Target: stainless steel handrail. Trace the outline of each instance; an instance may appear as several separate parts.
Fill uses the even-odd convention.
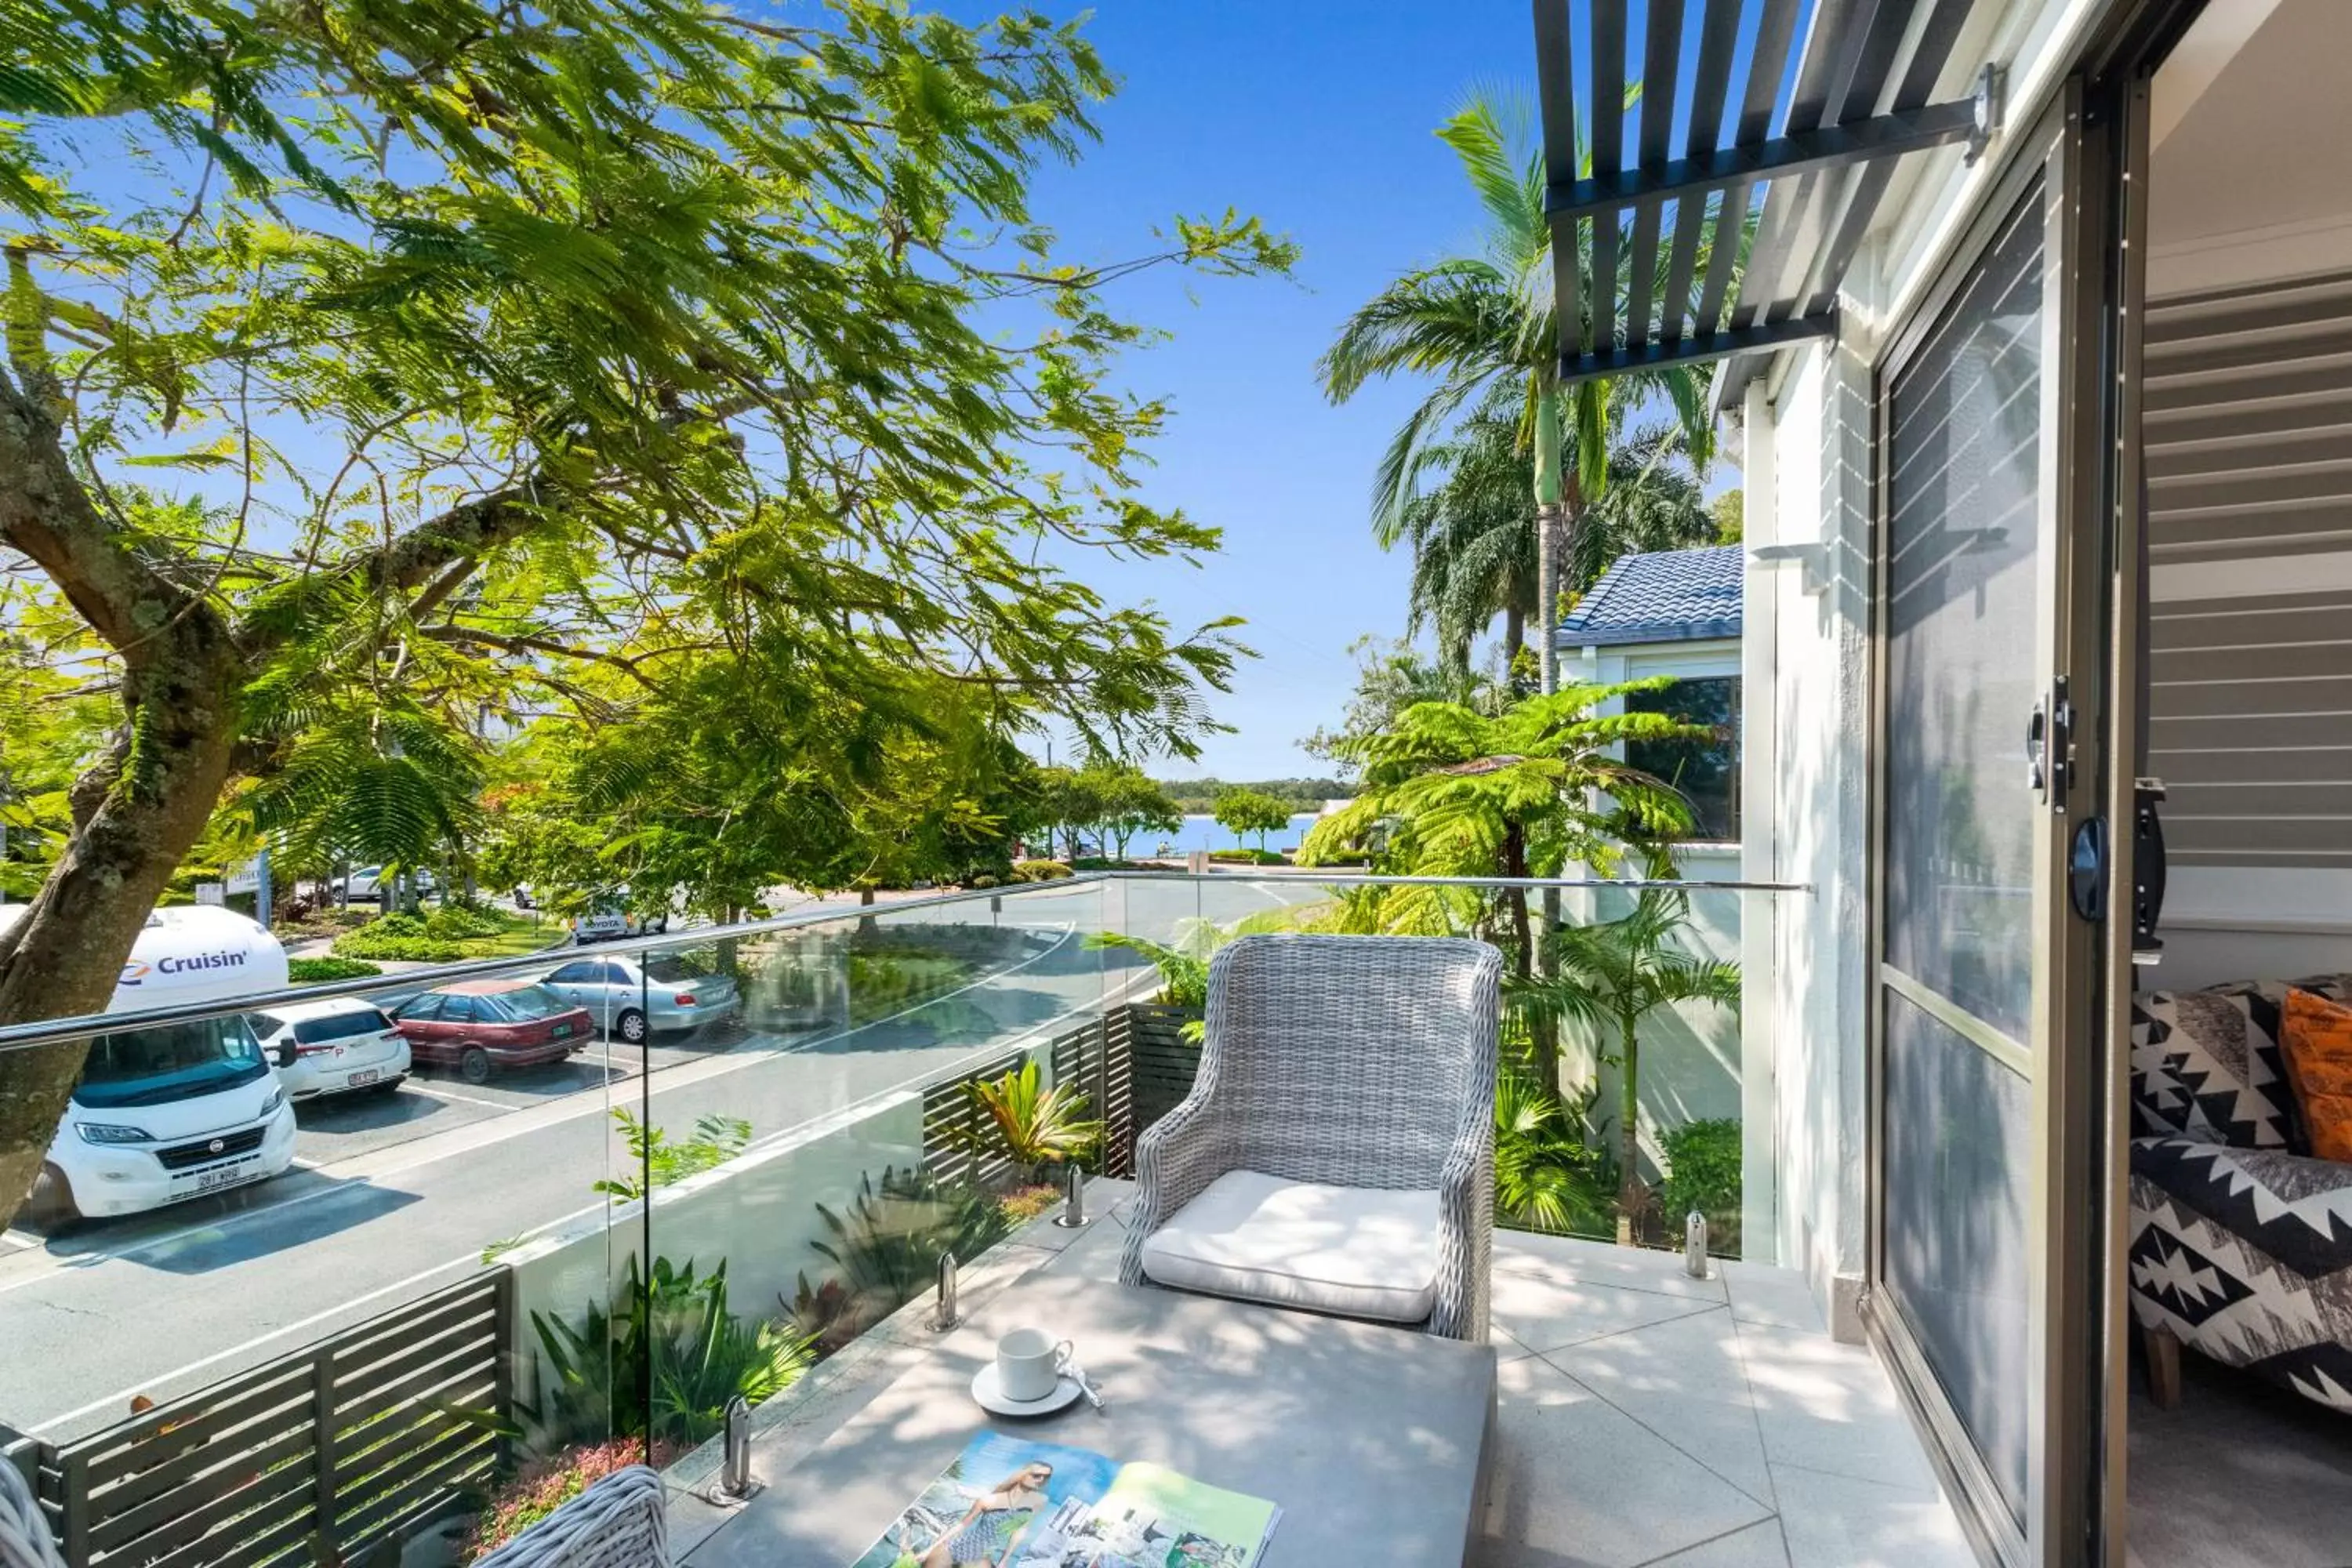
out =
[[[1544,889],[1648,889],[1806,892],[1814,890],[1810,883],[1733,879],[1566,878],[1443,877],[1363,873],[1308,866],[1265,867],[1229,864],[1228,868],[1202,877],[1185,872],[1118,870],[1080,873],[1069,880],[1293,880],[1343,885],[1451,886]]]
[[[1671,889],[1685,891],[1810,892],[1809,884],[1622,879],[1456,878],[1391,876],[1296,868],[1271,874],[1269,868],[1240,868],[1198,876],[1186,872],[1088,871],[1052,881],[963,891],[847,908],[834,906],[722,926],[696,927],[658,936],[616,939],[586,951],[569,945],[517,956],[426,966],[370,980],[328,982],[205,1002],[100,1015],[79,1015],[0,1027],[0,1050],[37,1047],[102,1034],[242,1015],[282,1004],[430,988],[461,981],[507,977],[542,970],[580,951],[649,953],[707,946],[717,942],[765,936],[983,900],[1040,902],[1113,881],[1199,882],[1293,881],[1349,886],[1448,886],[1565,890]]]

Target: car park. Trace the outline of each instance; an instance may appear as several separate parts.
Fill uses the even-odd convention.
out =
[[[627,953],[576,958],[548,973],[543,982],[549,990],[586,1009],[604,1033],[632,1044],[643,1043],[653,1033],[684,1031],[731,1023],[741,1015],[741,999],[736,980],[718,974],[694,953],[667,952],[650,954]]]
[[[414,1062],[420,1067],[454,1068],[467,1083],[483,1084],[497,1071],[561,1061],[585,1047],[594,1034],[591,1014],[541,984],[528,980],[493,980],[459,983],[413,995],[393,1010],[391,1017],[408,1042]]]
[[[392,1019],[376,1005],[359,998],[334,998],[288,1004],[248,1016],[265,1053],[271,1058],[289,1097],[298,1101],[352,1092],[390,1092],[403,1083],[412,1066],[412,1053],[407,1039]]]
[[[29,1217],[52,1226],[77,1218],[127,1215],[278,1175],[293,1164],[296,1125],[288,1095],[245,1016],[231,1015],[195,1022],[129,1028],[94,1037],[26,1206]],[[282,945],[256,921],[222,907],[196,905],[158,909],[149,916],[125,963],[108,1011],[126,1012],[220,1000],[286,987],[289,963]],[[0,930],[23,915],[19,907],[0,910]]]

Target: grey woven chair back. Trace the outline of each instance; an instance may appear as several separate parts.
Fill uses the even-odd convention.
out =
[[[659,1473],[641,1464],[613,1471],[493,1552],[477,1560],[474,1568],[670,1568],[664,1481]]]
[[[47,1518],[36,1500],[32,1489],[10,1458],[0,1455],[0,1568],[66,1568],[66,1560],[54,1545]]]
[[[1364,1188],[1432,1188],[1457,1139],[1465,1102],[1492,1102],[1497,1047],[1500,953],[1489,944],[1470,940],[1266,933],[1243,937],[1219,952],[1211,965],[1202,1073],[1224,1092],[1227,1164],[1288,1179]]]

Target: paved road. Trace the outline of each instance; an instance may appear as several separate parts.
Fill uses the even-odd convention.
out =
[[[1128,955],[1087,948],[1083,934],[1111,925],[1163,940],[1186,915],[1223,919],[1315,896],[1311,885],[1234,882],[1200,894],[1192,884],[1093,886],[1008,899],[1002,920],[1032,933],[1024,948],[957,994],[860,1026],[802,1036],[741,1031],[716,1040],[660,1042],[643,1051],[608,1041],[567,1063],[475,1085],[422,1075],[394,1095],[302,1107],[297,1170],[265,1184],[44,1239],[16,1230],[0,1238],[0,1421],[55,1440],[119,1420],[136,1394],[166,1400],[442,1285],[478,1265],[484,1248],[537,1235],[603,1207],[592,1186],[624,1163],[609,1111],[649,1107],[652,1124],[682,1131],[709,1113],[745,1119],[765,1140],[1098,1009],[1106,996],[1148,994],[1150,973]],[[950,918],[939,910],[898,917],[917,922]]]

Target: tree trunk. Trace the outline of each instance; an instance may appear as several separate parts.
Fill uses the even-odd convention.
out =
[[[200,835],[230,774],[241,672],[225,635],[211,616],[194,614],[159,637],[155,655],[123,674],[126,718],[109,755],[77,783],[71,795],[76,827],[57,866],[24,916],[0,937],[0,1024],[103,1012],[112,998],[121,967],[171,876]],[[87,1041],[31,1050],[0,1050],[0,1226],[12,1217],[36,1180],[87,1055]]]
[[[1640,1207],[1644,1189],[1639,1175],[1639,1144],[1638,1138],[1640,1050],[1637,1016],[1626,1015],[1621,1020],[1620,1099],[1621,1179],[1618,1222],[1619,1245],[1632,1245],[1634,1239],[1633,1232],[1636,1210]]]
[[[1559,690],[1557,633],[1559,622],[1559,570],[1561,509],[1558,502],[1539,504],[1537,509],[1538,551],[1538,578],[1536,626],[1540,692],[1548,696]]]
[[[1535,971],[1537,943],[1525,888],[1507,889],[1503,900],[1509,918],[1513,936],[1515,976],[1522,983],[1529,981]],[[1536,1079],[1548,1094],[1557,1095],[1559,1089],[1559,1058],[1557,1025],[1538,1012],[1531,1018],[1529,1039]],[[1521,879],[1528,875],[1524,827],[1515,821],[1507,825],[1502,849],[1502,876]]]
[[[1507,686],[1520,655],[1525,651],[1526,633],[1526,616],[1521,606],[1514,602],[1505,607],[1505,679]]]

